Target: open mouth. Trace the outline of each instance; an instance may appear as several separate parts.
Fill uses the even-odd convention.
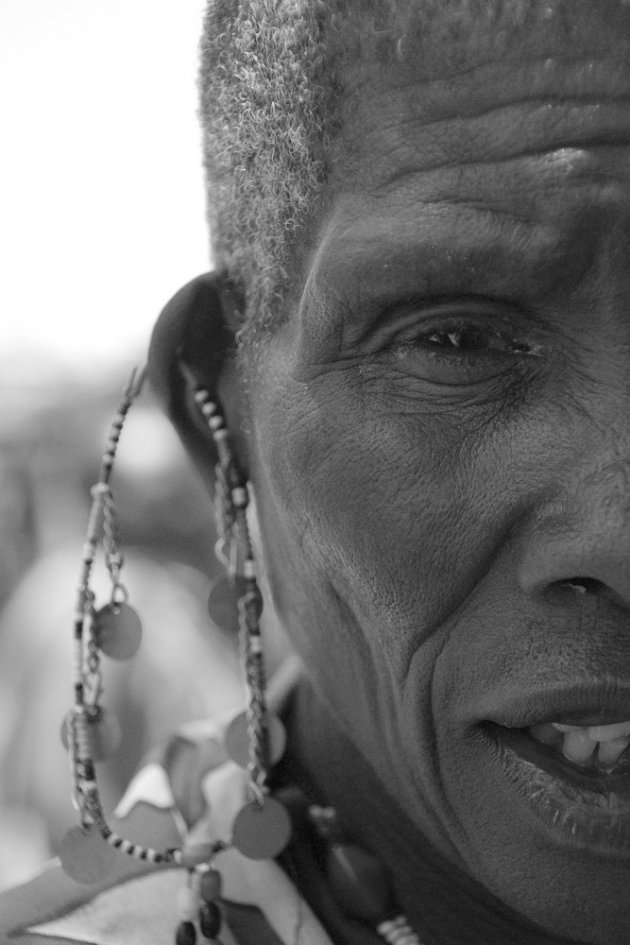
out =
[[[620,720],[600,724],[596,718],[585,718],[580,720],[539,722],[522,728],[511,728],[489,721],[482,725],[483,734],[491,739],[499,760],[511,783],[545,825],[566,842],[605,852],[630,855],[630,721]]]
[[[582,770],[602,775],[607,775],[630,769],[630,761],[627,749],[630,744],[630,720],[601,725],[580,725],[555,722],[545,722],[532,725],[525,731],[534,741],[550,749],[554,757],[560,756],[569,763],[572,769],[576,766]]]

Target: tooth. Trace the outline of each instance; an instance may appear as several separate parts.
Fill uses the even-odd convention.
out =
[[[625,736],[605,741],[599,742],[598,757],[600,764],[607,765],[613,765],[618,759],[630,742],[630,736]]]
[[[572,731],[582,731],[583,727],[579,726],[553,722],[551,723],[556,730],[564,733]]]
[[[562,750],[564,757],[571,761],[578,763],[586,763],[591,757],[596,747],[596,742],[590,739],[585,729],[573,729],[565,732]]]
[[[553,724],[549,723],[537,723],[529,727],[529,733],[535,740],[545,745],[551,745],[558,744],[561,737]]]
[[[609,742],[623,737],[630,736],[630,721],[626,721],[608,725],[596,726],[592,726],[587,729],[590,739],[601,742]]]

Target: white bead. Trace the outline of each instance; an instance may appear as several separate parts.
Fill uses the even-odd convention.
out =
[[[263,652],[262,642],[261,637],[257,634],[252,634],[249,639],[249,647],[250,651],[253,655],[257,655]]]
[[[391,920],[386,921],[380,924],[377,928],[378,933],[391,945],[421,945],[420,941],[404,915],[400,915]]]
[[[407,924],[404,916],[398,916],[393,919],[382,922],[377,928],[378,933],[385,937],[389,940],[391,935],[398,931],[401,927]]]
[[[194,890],[188,887],[179,890],[177,896],[177,904],[178,916],[181,921],[194,921],[198,916],[200,905],[200,901]]]
[[[248,495],[246,489],[242,487],[237,487],[232,490],[232,501],[236,508],[241,508],[247,505],[248,499]]]

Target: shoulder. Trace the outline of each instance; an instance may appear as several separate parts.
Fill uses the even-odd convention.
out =
[[[118,853],[113,870],[99,882],[83,885],[67,877],[57,860],[27,884],[0,894],[0,945],[150,945],[175,945],[178,893],[186,884],[186,871],[172,866],[156,866]],[[246,774],[226,758],[222,738],[226,719],[187,727],[137,774],[111,820],[114,829],[132,841],[165,849],[183,845],[228,840],[234,816],[246,798]],[[272,861],[251,861],[230,847],[216,862],[223,878],[224,923],[221,934],[222,945],[282,945],[293,941],[296,927],[300,926],[302,945],[331,945],[330,940],[285,873]]]

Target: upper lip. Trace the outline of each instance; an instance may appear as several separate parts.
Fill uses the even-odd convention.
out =
[[[630,679],[620,680],[609,677],[596,683],[577,683],[518,694],[509,694],[485,713],[485,720],[509,728],[526,728],[536,723],[551,722],[579,725],[603,725],[630,720]]]

